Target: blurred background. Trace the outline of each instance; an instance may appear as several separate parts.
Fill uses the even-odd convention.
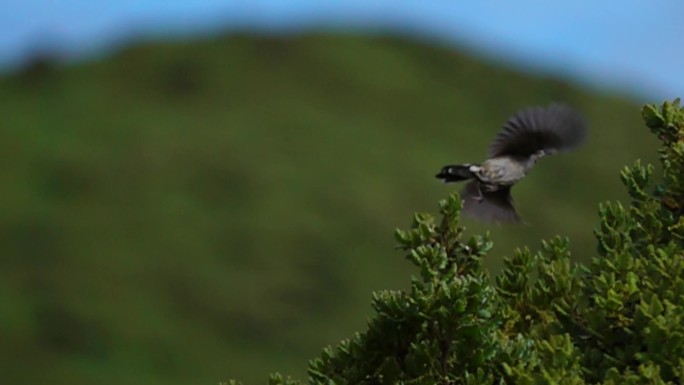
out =
[[[638,159],[655,163],[657,143],[640,121],[640,104],[682,96],[684,51],[681,47],[683,3],[671,1],[574,2],[554,4],[545,2],[367,1],[263,0],[241,1],[46,1],[0,2],[0,380],[4,384],[215,384],[233,377],[249,383],[265,383],[269,372],[278,371],[304,379],[307,362],[324,348],[365,328],[372,290],[406,288],[414,271],[394,247],[393,230],[409,226],[414,211],[437,211],[437,202],[459,187],[442,185],[432,176],[446,163],[481,160],[501,124],[521,106],[565,101],[585,112],[592,126],[587,144],[576,153],[547,158],[514,191],[518,207],[530,226],[494,226],[464,221],[469,235],[489,231],[496,247],[486,259],[494,276],[503,258],[525,244],[536,252],[543,238],[570,236],[574,259],[587,262],[594,255],[598,204],[607,200],[628,201],[618,177],[620,169]]]

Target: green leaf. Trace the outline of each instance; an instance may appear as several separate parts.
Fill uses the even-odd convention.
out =
[[[661,128],[664,124],[664,119],[660,113],[655,105],[650,104],[642,107],[642,116],[647,126],[652,129],[656,129]]]

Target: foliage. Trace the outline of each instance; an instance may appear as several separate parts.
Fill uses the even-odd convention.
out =
[[[440,203],[440,220],[428,214],[416,214],[410,230],[395,232],[400,247],[420,273],[412,279],[410,291],[381,291],[374,294],[372,302],[376,315],[370,320],[367,330],[341,342],[336,348],[329,347],[309,365],[309,382],[315,384],[615,384],[675,384],[684,381],[684,139],[684,110],[677,99],[658,108],[650,104],[642,109],[647,126],[661,139],[660,157],[663,168],[662,183],[653,182],[654,167],[638,162],[622,171],[621,177],[632,199],[628,209],[617,203],[601,204],[599,210],[599,227],[595,230],[599,254],[588,267],[570,261],[569,240],[558,237],[542,243],[542,251],[533,255],[528,249],[519,250],[505,261],[505,268],[494,284],[481,264],[492,245],[488,235],[465,238],[459,217],[462,202],[456,193]],[[300,383],[274,374],[269,383],[294,385]]]

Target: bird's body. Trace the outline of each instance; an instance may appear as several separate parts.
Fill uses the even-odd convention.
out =
[[[446,183],[451,182],[468,181],[462,194],[464,201],[464,213],[481,220],[490,221],[519,221],[520,217],[513,206],[510,190],[514,184],[525,178],[540,158],[557,152],[573,149],[583,142],[586,132],[586,124],[583,117],[576,111],[565,105],[553,104],[546,108],[533,107],[522,110],[509,119],[490,146],[488,159],[480,164],[447,165],[435,176]]]
[[[508,185],[512,185],[525,177],[535,163],[524,160],[506,156],[489,159],[482,163],[476,173],[478,180],[486,184]]]

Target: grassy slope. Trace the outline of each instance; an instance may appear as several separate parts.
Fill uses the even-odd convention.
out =
[[[617,171],[637,157],[652,159],[653,142],[639,123],[638,107],[623,99],[593,93],[556,80],[534,78],[489,65],[452,51],[389,38],[320,35],[289,39],[234,36],[192,43],[136,46],[105,60],[66,68],[37,65],[24,73],[0,80],[0,176],[3,182],[0,204],[1,257],[0,262],[0,360],[7,383],[100,383],[153,384],[214,383],[232,376],[255,383],[275,369],[303,377],[307,359],[363,326],[372,289],[405,287],[409,266],[393,248],[392,229],[407,225],[413,212],[434,210],[437,200],[452,190],[432,178],[443,163],[479,160],[501,123],[520,106],[557,100],[571,102],[586,112],[593,126],[589,142],[578,154],[545,159],[515,192],[520,209],[532,226],[496,227],[473,224],[470,231],[490,230],[496,247],[491,257],[493,268],[518,245],[539,246],[539,240],[557,234],[570,235],[575,253],[582,259],[592,256],[595,245],[592,234],[598,202],[622,197]]]

